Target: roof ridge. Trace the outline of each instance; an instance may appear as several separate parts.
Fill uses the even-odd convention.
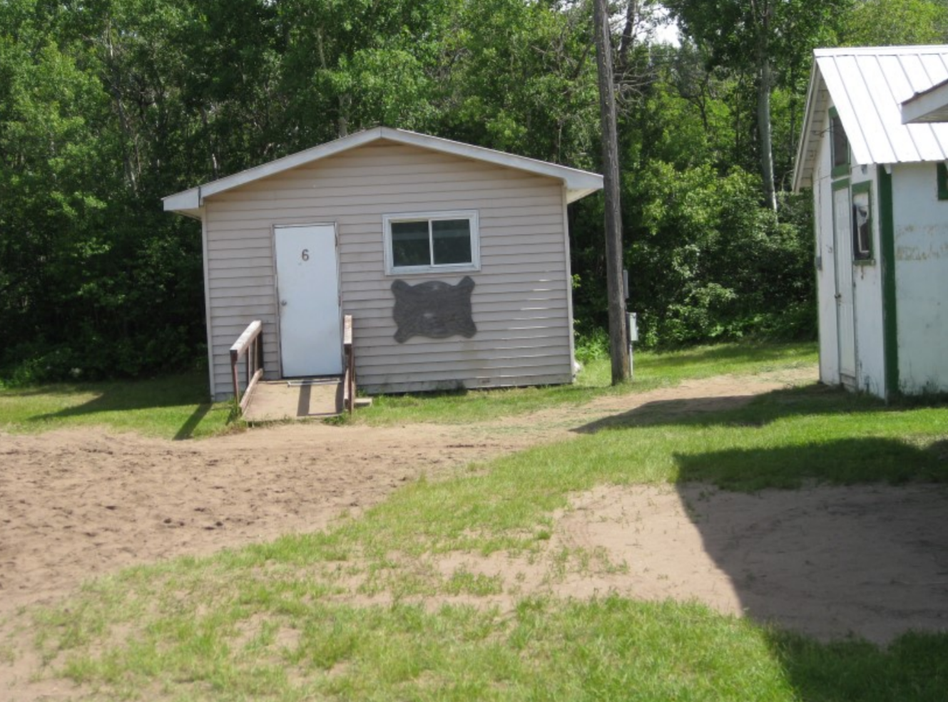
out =
[[[855,55],[913,54],[936,54],[948,52],[948,43],[939,45],[912,45],[865,47],[827,47],[814,49],[814,57],[828,56]]]

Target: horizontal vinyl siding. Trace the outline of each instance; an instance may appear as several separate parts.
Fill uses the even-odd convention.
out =
[[[353,316],[359,386],[371,391],[405,392],[450,387],[486,387],[569,382],[571,378],[568,259],[563,228],[563,185],[559,181],[404,145],[373,144],[211,197],[205,202],[214,371],[219,396],[231,386],[228,348],[252,319],[264,320],[264,349],[267,377],[279,377],[278,313],[272,237],[274,225],[335,223],[339,238],[338,252],[343,312]],[[406,212],[435,212],[476,209],[479,217],[481,270],[472,273],[384,275],[382,215]],[[394,340],[392,283],[399,278],[413,285],[436,279],[455,285],[467,274],[476,282],[471,302],[477,333],[473,338],[430,339],[416,336],[401,345]]]

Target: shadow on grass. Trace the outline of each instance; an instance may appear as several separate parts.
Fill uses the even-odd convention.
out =
[[[675,454],[680,482],[709,482],[723,489],[749,492],[766,488],[794,489],[811,480],[839,485],[877,483],[902,484],[910,482],[948,482],[948,464],[945,441],[938,441],[923,449],[891,438],[867,437],[842,439],[802,445],[790,445],[777,448],[736,449],[697,454]]]
[[[576,428],[575,432],[592,434],[604,430],[666,425],[711,426],[764,426],[781,418],[808,415],[875,412],[887,410],[882,401],[866,396],[853,394],[843,390],[814,383],[808,385],[773,391],[760,395],[750,395],[684,398],[649,402],[627,412],[610,416]],[[903,408],[891,407],[892,412]]]
[[[195,431],[202,421],[208,414],[212,406],[211,402],[205,402],[195,407],[194,411],[176,433],[172,440],[176,441],[189,439],[193,437]]]
[[[827,644],[786,633],[775,633],[768,636],[768,645],[775,660],[781,665],[799,700],[810,702],[892,702],[943,702],[948,694],[948,633],[907,633],[891,642],[887,648],[881,648],[864,641],[839,641]]]
[[[771,362],[784,362],[790,357],[803,355],[812,351],[814,347],[810,342],[795,344],[748,343],[744,342],[718,345],[711,347],[700,346],[692,349],[645,355],[636,364],[637,370],[644,370],[655,366],[688,368],[698,364],[705,364],[711,362],[744,362],[748,363]]]
[[[767,449],[738,449],[674,456],[679,468],[678,494],[716,567],[728,575],[743,611],[757,621],[774,623],[783,629],[768,633],[769,645],[801,700],[944,700],[948,689],[948,528],[948,486],[931,484],[948,482],[948,441],[939,441],[923,449],[892,439],[871,437]],[[802,631],[829,643],[821,643],[785,631]],[[708,489],[708,482],[723,487],[756,493]],[[898,489],[884,487],[883,482],[902,484]],[[761,489],[802,486],[799,490]]]
[[[76,417],[132,412],[169,411],[166,415],[179,414],[183,416],[189,407],[193,409],[174,434],[173,440],[182,440],[191,438],[203,419],[208,415],[213,405],[209,400],[205,381],[202,376],[188,374],[136,381],[122,381],[46,387],[41,389],[17,390],[13,394],[21,397],[40,396],[45,394],[74,395],[94,395],[92,399],[57,411],[33,415],[25,420],[31,423],[40,423]]]

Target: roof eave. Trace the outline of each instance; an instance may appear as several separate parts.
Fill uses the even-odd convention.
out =
[[[923,92],[917,93],[901,104],[902,124],[911,124],[941,122],[948,121],[948,81],[944,81]]]
[[[202,204],[201,188],[197,187],[168,196],[162,199],[163,205],[163,210],[167,212],[175,212],[184,214],[190,211],[198,212]]]
[[[567,204],[570,204],[579,200],[602,189],[603,185],[601,181],[594,187],[578,188],[574,189],[567,186]]]
[[[799,192],[802,188],[812,186],[812,177],[813,165],[812,160],[807,156],[810,150],[811,132],[811,126],[813,119],[813,113],[821,81],[817,62],[814,56],[812,63],[810,80],[804,114],[804,122],[796,156],[792,188],[794,192]]]

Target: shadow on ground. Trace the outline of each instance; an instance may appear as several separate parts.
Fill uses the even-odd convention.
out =
[[[764,426],[782,418],[807,415],[899,411],[903,406],[886,407],[882,400],[862,395],[855,395],[846,391],[816,383],[773,391],[760,395],[749,395],[685,398],[648,402],[629,411],[603,418],[574,429],[579,433],[594,433],[604,430],[663,425],[721,426]]]
[[[779,625],[767,634],[770,647],[802,700],[944,700],[948,685],[948,485],[921,481],[948,480],[945,441],[922,450],[894,439],[854,438],[810,446],[724,451],[675,456],[680,469],[679,495],[702,539],[705,552],[729,578],[743,610],[756,621]],[[746,491],[758,478],[762,484],[779,485],[784,475],[788,484],[804,486],[792,491],[769,488],[755,492],[730,492],[707,487],[709,479],[720,485],[736,484]],[[862,483],[855,487],[809,483],[807,477],[833,483]],[[821,643],[787,632],[804,631],[817,636]],[[879,483],[883,480],[905,483],[898,487]]]
[[[767,643],[775,660],[781,665],[789,683],[793,686],[797,699],[807,702],[911,702],[944,702],[948,684],[948,634],[906,633],[882,648],[865,641],[851,639],[822,644],[806,638],[787,633],[772,632],[767,635]]]
[[[710,482],[719,487],[733,490],[752,491],[767,487],[790,489],[797,488],[809,480],[845,485],[887,482],[893,484],[902,484],[911,481],[948,482],[948,464],[945,441],[939,441],[922,448],[892,438],[868,437],[840,439],[818,443],[754,449],[735,449],[696,454],[674,454],[681,482],[697,481]]]
[[[139,410],[155,410],[175,408],[177,412],[183,414],[183,408],[193,406],[193,410],[182,423],[173,438],[178,441],[191,438],[198,426],[214,406],[208,399],[207,383],[203,378],[190,374],[182,376],[170,376],[152,380],[107,382],[77,385],[70,390],[65,390],[61,387],[56,388],[56,394],[92,395],[92,399],[56,411],[37,414],[26,420],[31,423],[41,423],[64,418],[131,412]],[[16,391],[17,396],[43,395],[49,392],[44,389]]]

